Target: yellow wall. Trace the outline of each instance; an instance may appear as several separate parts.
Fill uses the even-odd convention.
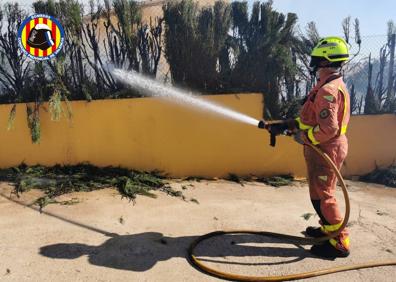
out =
[[[349,175],[360,175],[372,171],[376,166],[383,167],[389,166],[396,161],[396,115],[388,114],[386,115],[377,115],[353,116],[349,126],[347,135],[349,139],[349,153],[343,169],[344,174]]]
[[[157,169],[176,177],[193,175],[210,177],[225,176],[229,173],[263,175],[286,173],[293,173],[298,176],[306,174],[302,154],[302,148],[288,137],[280,137],[276,148],[269,147],[269,137],[267,133],[252,126],[229,120],[197,110],[168,103],[156,98],[140,98],[139,99],[105,100],[89,102],[72,102],[73,118],[71,122],[64,119],[58,122],[51,121],[48,111],[41,110],[42,135],[40,144],[32,144],[29,130],[27,126],[25,104],[18,104],[14,131],[6,131],[8,115],[12,105],[0,105],[0,167],[10,167],[21,163],[51,165],[58,164],[76,164],[82,162],[88,162],[100,166],[121,166],[141,170],[152,170]],[[348,134],[350,138],[350,152],[344,172],[349,175],[367,173],[377,165],[389,165],[396,157],[396,115],[384,115],[382,116],[369,116],[353,117]],[[230,95],[209,96],[205,98],[228,106],[258,119],[262,116],[262,96],[258,94]]]

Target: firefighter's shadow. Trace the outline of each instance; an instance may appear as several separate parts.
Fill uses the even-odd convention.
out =
[[[94,265],[107,267],[111,268],[142,272],[150,269],[158,262],[168,260],[174,258],[186,258],[189,246],[198,236],[169,237],[157,232],[146,232],[132,235],[121,235],[115,236],[109,239],[100,246],[93,246],[76,243],[63,243],[45,246],[40,248],[40,254],[47,257],[57,259],[75,259],[82,256],[87,256],[90,263]],[[284,264],[296,262],[311,256],[308,251],[301,246],[291,244],[277,239],[260,236],[241,234],[243,235],[223,235],[203,242],[196,248],[195,255],[204,261],[228,264],[249,265],[265,265]],[[252,263],[249,262],[249,257],[261,257],[260,262]]]

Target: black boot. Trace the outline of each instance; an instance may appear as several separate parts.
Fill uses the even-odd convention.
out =
[[[305,233],[307,236],[315,238],[318,238],[326,236],[326,234],[322,231],[320,227],[314,227],[310,226],[306,228]]]
[[[349,256],[350,252],[346,249],[342,250],[336,248],[332,245],[331,245],[329,241],[326,241],[324,244],[320,245],[313,245],[310,250],[310,252],[316,256],[324,258],[333,259],[337,258],[338,257],[345,257]]]

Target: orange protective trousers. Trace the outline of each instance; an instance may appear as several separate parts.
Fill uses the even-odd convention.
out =
[[[304,146],[304,155],[306,162],[308,173],[309,189],[311,201],[315,209],[321,220],[321,225],[333,225],[340,224],[343,220],[343,216],[340,211],[335,195],[337,180],[336,174],[326,161],[315,151],[311,148],[307,146]],[[337,167],[340,170],[347,154],[348,148],[348,143],[345,135],[342,135],[330,142],[323,145],[318,145],[319,148],[330,157]],[[338,243],[342,244],[347,239],[349,234],[347,229],[345,228],[341,233],[337,239]],[[343,245],[344,248],[349,249],[349,244],[347,245]]]

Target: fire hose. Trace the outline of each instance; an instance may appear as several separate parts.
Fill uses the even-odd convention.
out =
[[[188,250],[188,258],[191,264],[199,270],[216,277],[228,280],[237,281],[287,281],[314,277],[329,274],[345,271],[384,266],[389,266],[396,265],[396,260],[373,262],[315,270],[313,271],[277,276],[250,276],[228,273],[209,267],[194,255],[194,251],[200,243],[211,238],[229,234],[247,234],[263,236],[287,240],[295,244],[314,245],[326,241],[339,235],[341,231],[345,228],[348,222],[350,214],[350,202],[345,182],[339,170],[330,157],[319,148],[311,144],[304,144],[310,147],[328,163],[335,172],[343,193],[345,204],[345,213],[343,222],[339,229],[324,236],[319,238],[309,238],[265,231],[240,230],[220,231],[215,231],[198,237],[190,246]],[[269,128],[268,125],[275,124],[280,126],[275,126],[269,131],[271,136],[271,146],[275,146],[276,136],[282,134],[291,135],[287,130],[287,124],[278,122],[268,123],[261,121],[258,128]]]

